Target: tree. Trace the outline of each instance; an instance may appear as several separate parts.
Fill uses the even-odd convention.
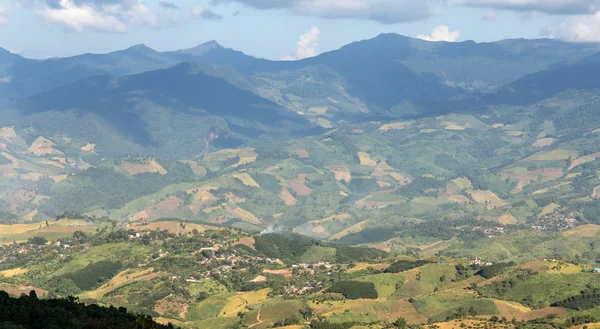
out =
[[[394,322],[393,323],[394,327],[398,328],[403,329],[407,327],[407,322],[404,318],[400,317]]]

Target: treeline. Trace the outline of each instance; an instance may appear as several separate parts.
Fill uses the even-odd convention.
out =
[[[502,273],[504,269],[509,268],[515,265],[514,261],[508,263],[499,263],[488,266],[482,267],[476,274],[481,276],[487,279],[490,279],[497,276]]]
[[[560,307],[578,310],[588,310],[600,305],[600,288],[595,288],[586,291],[582,291],[580,295],[573,296],[561,301],[552,304],[551,306],[556,307]]]
[[[23,329],[101,329],[107,328],[114,329],[152,329],[175,328],[171,325],[162,325],[157,323],[150,317],[128,313],[126,308],[103,307],[96,305],[87,306],[71,297],[64,299],[38,299],[34,290],[28,296],[24,295],[19,298],[11,298],[5,291],[0,291],[0,328]]]
[[[268,257],[291,261],[298,261],[301,256],[310,248],[314,246],[320,246],[334,248],[336,249],[335,261],[339,263],[347,263],[357,261],[371,261],[374,259],[387,257],[388,253],[384,251],[372,248],[352,247],[341,246],[337,245],[323,244],[308,237],[296,234],[263,234],[255,238],[255,245],[256,251]]]
[[[343,295],[347,299],[378,299],[378,294],[376,289],[374,283],[370,282],[348,281],[341,281],[334,283],[331,287],[326,290],[326,292],[331,293],[339,293]]]
[[[409,260],[400,260],[395,262],[389,267],[384,271],[387,273],[398,273],[402,272],[423,266],[424,265],[432,263],[431,261],[427,260],[417,260],[413,261]]]

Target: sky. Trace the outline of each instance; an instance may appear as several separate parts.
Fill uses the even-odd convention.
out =
[[[160,51],[189,48],[211,40],[216,40],[223,46],[240,50],[253,56],[277,60],[292,60],[311,57],[355,41],[371,38],[381,33],[396,33],[431,41],[457,42],[471,40],[486,42],[512,38],[535,38],[548,37],[577,42],[600,42],[600,0],[0,0],[0,47],[30,58],[64,57],[85,53],[104,53],[143,44]]]

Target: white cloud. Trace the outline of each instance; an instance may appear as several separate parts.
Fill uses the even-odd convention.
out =
[[[429,2],[433,0],[213,0],[214,3],[236,2],[260,9],[286,9],[295,14],[328,18],[346,18],[370,20],[377,21],[386,24],[417,21],[427,18],[431,15]]]
[[[158,16],[145,5],[142,0],[21,0],[23,4],[45,19],[49,22],[74,31],[82,31],[87,29],[105,32],[126,32],[129,27],[136,25],[144,25],[154,27],[158,26]]]
[[[431,34],[427,35],[419,35],[418,38],[427,41],[438,41],[455,42],[462,36],[459,30],[454,31],[450,31],[450,28],[447,26],[437,26],[432,30]]]
[[[297,47],[295,55],[291,55],[283,56],[279,59],[284,60],[296,60],[303,59],[311,57],[318,55],[318,44],[321,33],[318,27],[315,26],[305,33],[301,35],[299,40],[296,45]]]
[[[600,42],[600,11],[592,15],[582,16],[572,16],[562,20],[558,20],[544,29],[543,33],[546,37],[562,39],[577,42]]]

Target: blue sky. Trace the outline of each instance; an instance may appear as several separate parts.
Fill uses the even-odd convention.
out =
[[[161,0],[0,0],[0,46],[29,57],[41,58],[73,55],[87,52],[100,53],[126,48],[132,45],[142,43],[158,50],[172,50],[190,47],[215,39],[225,46],[237,49],[258,57],[273,59],[291,59],[302,58],[338,48],[353,41],[370,38],[385,32],[393,32],[434,41],[455,41],[474,40],[480,42],[512,38],[552,37],[573,41],[600,42],[600,0]]]

